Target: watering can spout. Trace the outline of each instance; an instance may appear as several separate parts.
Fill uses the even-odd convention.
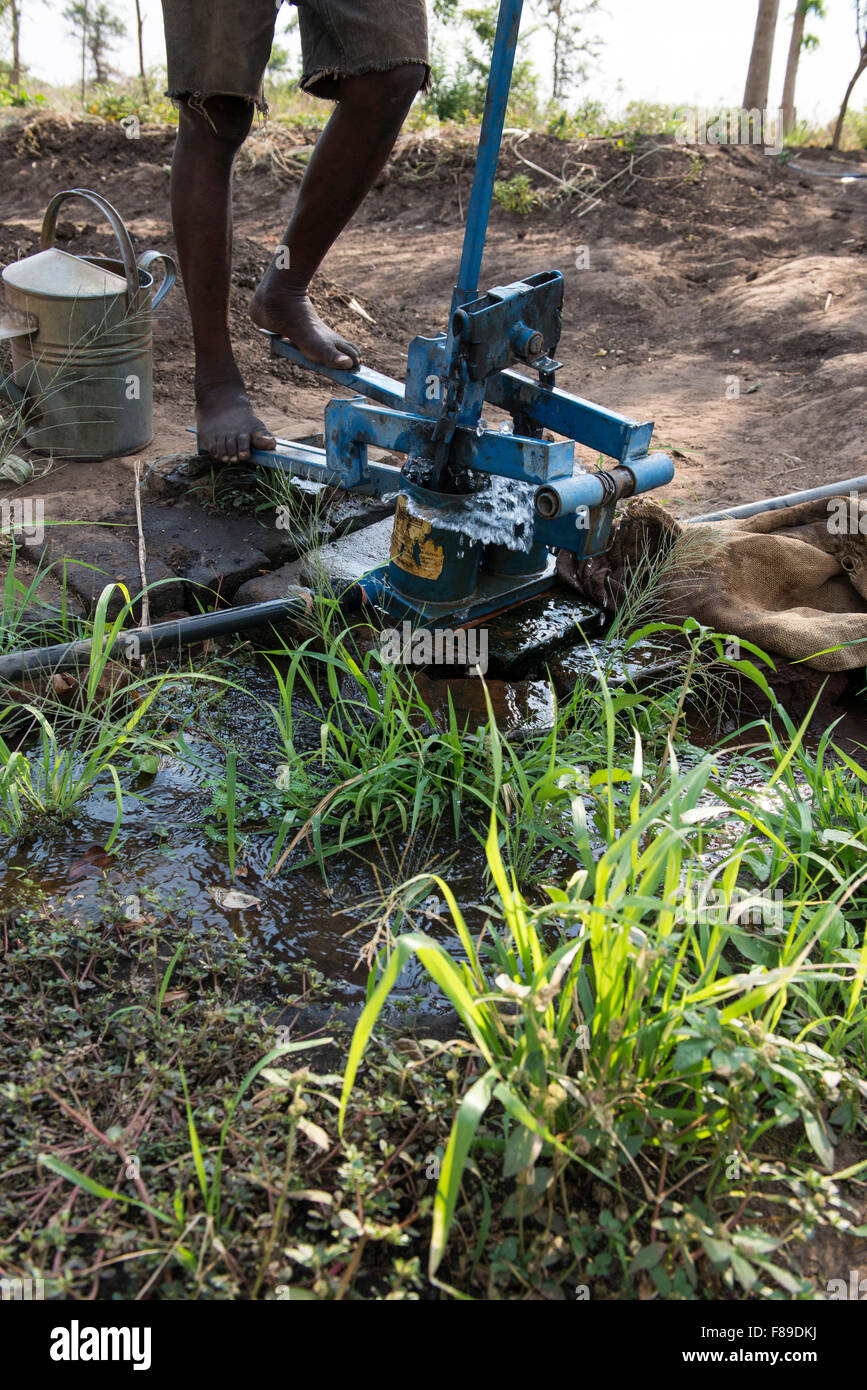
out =
[[[7,307],[0,306],[0,341],[21,337],[29,337],[38,331],[38,321],[33,315],[13,310]]]

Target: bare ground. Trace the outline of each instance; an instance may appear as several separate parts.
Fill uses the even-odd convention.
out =
[[[571,143],[540,135],[506,142],[499,176],[525,172],[545,200],[526,216],[493,209],[482,283],[495,285],[553,266],[567,277],[560,385],[637,418],[656,420],[656,445],[674,451],[678,477],[666,494],[679,512],[694,512],[862,474],[867,400],[867,178],[846,183],[805,175],[751,148],[684,150],[664,137],[646,137],[632,150],[601,140]],[[327,257],[314,294],[326,319],[359,342],[368,364],[401,376],[409,337],[442,328],[455,276],[472,173],[472,142],[467,136],[407,136],[357,218]],[[167,204],[173,131],[145,131],[133,142],[117,126],[41,119],[0,132],[0,261],[36,250],[42,210],[55,190],[76,185],[95,188],[119,207],[138,248],[174,249]],[[241,159],[235,185],[236,237],[231,314],[237,353],[255,404],[270,426],[282,435],[317,426],[329,391],[307,373],[268,358],[265,343],[246,315],[246,303],[284,228],[304,164],[297,154],[316,134],[299,129],[259,132]],[[193,368],[188,315],[182,294],[175,290],[158,312],[155,328],[156,434],[144,457],[190,450]],[[61,511],[87,517],[129,501],[131,460],[57,465],[38,492],[65,494]],[[113,240],[86,204],[70,202],[61,244],[71,252],[108,253]],[[798,162],[844,174],[867,173],[867,154],[831,155],[815,149],[801,152]],[[604,187],[595,206],[585,194],[564,195],[558,179],[575,177]]]

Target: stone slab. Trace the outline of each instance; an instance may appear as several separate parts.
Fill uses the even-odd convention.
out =
[[[79,599],[86,613],[93,612],[103,589],[112,582],[123,582],[132,597],[138,596],[142,587],[135,534],[108,525],[86,526],[47,527],[43,541],[24,541],[22,547],[29,560],[52,568],[56,578],[61,579],[65,570],[67,587]],[[150,612],[152,619],[184,606],[184,585],[158,555],[149,553],[147,561],[147,578],[150,589]],[[109,602],[108,611],[113,618],[123,606],[123,597],[115,591]],[[140,603],[135,603],[136,617],[140,615]]]
[[[373,569],[388,562],[390,551],[393,526],[393,518],[389,516],[378,522],[356,531],[320,548],[316,556],[316,567],[327,575],[334,585],[339,587],[356,582]]]
[[[209,511],[189,499],[169,505],[151,505],[143,508],[143,527],[148,554],[158,558],[188,586],[188,604],[203,603],[207,606],[214,597],[231,598],[242,583],[297,554],[295,544],[289,535],[274,525],[262,525],[256,517]]]

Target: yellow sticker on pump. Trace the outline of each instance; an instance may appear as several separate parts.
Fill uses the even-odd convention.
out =
[[[444,563],[444,548],[433,539],[431,523],[423,517],[409,513],[405,496],[401,493],[397,502],[390,552],[390,560],[405,572],[424,579],[435,580],[441,576]]]

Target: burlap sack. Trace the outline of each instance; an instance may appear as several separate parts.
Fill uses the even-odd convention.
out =
[[[678,521],[651,499],[638,499],[623,512],[607,553],[581,562],[565,550],[558,555],[559,578],[611,612],[621,609],[633,585],[644,581],[655,565],[659,584],[658,611],[668,619],[694,618],[715,630],[751,641],[764,650],[829,673],[867,666],[867,498],[842,497],[806,502],[746,519],[689,525]]]

